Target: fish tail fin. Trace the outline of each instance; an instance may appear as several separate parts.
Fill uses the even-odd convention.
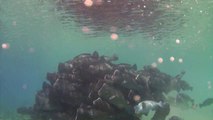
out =
[[[163,107],[164,105],[165,104],[161,101],[159,101],[158,104],[159,107]]]

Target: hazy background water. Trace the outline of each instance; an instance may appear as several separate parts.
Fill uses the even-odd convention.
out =
[[[125,31],[121,26],[110,26],[110,22],[105,24],[101,22],[99,25],[97,21],[85,22],[83,17],[74,11],[68,9],[63,4],[59,4],[61,0],[0,0],[0,42],[1,46],[0,53],[0,112],[14,110],[18,107],[23,106],[33,106],[35,93],[41,88],[41,84],[45,79],[47,72],[53,72],[57,70],[57,63],[68,60],[81,53],[97,51],[101,54],[108,55],[118,54],[119,58],[119,62],[123,62],[132,64],[136,63],[139,69],[148,64],[156,63],[159,69],[174,76],[185,69],[186,75],[182,78],[190,83],[194,88],[193,92],[188,92],[195,100],[196,104],[208,97],[213,97],[213,89],[208,87],[208,83],[213,83],[213,41],[212,43],[213,35],[213,0],[163,0],[157,10],[165,12],[151,23],[145,20],[141,22],[148,22],[141,28],[136,26],[142,25],[139,20],[130,23],[133,27]],[[197,119],[211,120],[213,117],[213,106],[202,109],[184,111],[174,108],[172,113],[180,114],[184,116],[186,120]],[[118,34],[118,39],[112,41],[111,36],[112,32]],[[165,26],[160,26],[155,23],[166,22]],[[176,59],[173,63],[169,59],[172,55]],[[164,60],[161,64],[157,62],[160,57]],[[180,44],[175,43],[178,38],[180,40]],[[177,60],[182,59],[182,64]],[[134,22],[137,23],[134,27]],[[3,48],[5,44],[7,47]]]

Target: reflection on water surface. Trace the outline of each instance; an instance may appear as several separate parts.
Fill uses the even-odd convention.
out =
[[[172,33],[172,31],[177,32],[176,30],[180,28],[183,24],[185,20],[183,11],[179,11],[178,8],[181,7],[181,1],[179,0],[174,1],[166,0],[60,0],[56,2],[58,11],[63,11],[61,18],[64,24],[70,23],[69,22],[72,17],[76,23],[77,22],[82,29],[83,33],[92,33],[96,36],[99,32],[120,33],[131,34],[132,32],[137,33],[141,33],[153,39],[158,39],[164,36],[169,33]]]

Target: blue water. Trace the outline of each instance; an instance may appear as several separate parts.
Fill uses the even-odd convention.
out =
[[[53,0],[36,0],[32,1],[26,0],[0,0],[0,42],[1,46],[0,53],[0,111],[2,114],[6,111],[14,111],[17,107],[24,106],[32,106],[34,102],[35,93],[41,89],[42,82],[46,80],[46,73],[57,71],[57,63],[66,61],[81,53],[97,51],[102,55],[111,55],[115,54],[119,56],[119,62],[125,63],[136,64],[140,70],[145,65],[156,63],[158,68],[163,71],[174,76],[184,70],[187,74],[182,78],[190,83],[194,88],[193,92],[188,92],[195,100],[198,103],[209,97],[213,97],[213,88],[208,87],[208,83],[213,84],[213,41],[212,43],[213,35],[213,0],[184,0],[178,2],[177,7],[175,1],[167,1],[163,0],[161,5],[158,9],[163,10],[166,14],[152,22],[157,23],[160,21],[166,22],[165,26],[158,27],[156,23],[137,30],[129,31],[122,30],[121,26],[116,32],[118,39],[113,40],[109,37],[114,32],[110,30],[110,22],[106,24],[101,23],[97,25],[92,22],[77,22],[84,18],[79,18],[75,16],[75,12],[66,12],[65,8],[59,9],[57,2]],[[213,117],[213,107],[212,105],[203,109],[191,110],[183,112],[175,107],[172,113],[182,114],[188,120],[192,120],[195,118],[206,120],[211,120]],[[91,33],[86,33],[81,29],[85,26],[89,28]],[[167,2],[171,5],[172,9],[167,10],[165,6]],[[160,57],[164,59],[163,63],[157,63]],[[173,63],[168,59],[173,56],[175,59]],[[176,43],[176,39],[180,39],[180,44]],[[176,16],[175,19],[169,19],[171,16]],[[4,49],[3,44],[9,45]],[[183,59],[183,62],[179,62],[178,59]]]

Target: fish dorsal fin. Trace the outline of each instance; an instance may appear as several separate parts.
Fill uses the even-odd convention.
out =
[[[92,55],[93,57],[98,58],[99,56],[98,52],[96,51],[94,51]]]
[[[135,64],[131,66],[133,67],[132,68],[135,70],[137,70],[137,65]]]

